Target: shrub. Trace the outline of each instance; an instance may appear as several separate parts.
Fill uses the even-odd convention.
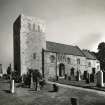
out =
[[[46,81],[45,80],[41,80],[40,79],[39,84],[41,87],[42,89],[43,87],[46,83]]]
[[[68,80],[71,80],[71,78],[72,77],[68,76]]]
[[[15,71],[13,71],[12,74],[12,80],[13,78],[16,83],[20,83],[22,81],[22,77]]]
[[[25,85],[30,87],[31,81],[31,76],[28,74],[24,74],[23,77],[23,81],[24,85]]]
[[[3,79],[9,79],[9,76],[7,74],[3,74]]]

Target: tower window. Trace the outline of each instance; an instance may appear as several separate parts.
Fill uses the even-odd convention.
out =
[[[36,59],[36,53],[33,53],[33,59]]]
[[[55,60],[55,56],[53,55],[50,56],[51,63],[54,63]]]
[[[80,59],[77,59],[77,64],[80,64]]]
[[[33,24],[33,31],[35,31],[35,24]]]
[[[28,28],[31,32],[31,25],[32,24],[28,23]]]
[[[88,67],[91,67],[91,62],[89,62],[88,65]]]
[[[67,61],[67,63],[70,64],[71,62],[70,58],[68,56]]]

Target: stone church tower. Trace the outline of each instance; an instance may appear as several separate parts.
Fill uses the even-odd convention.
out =
[[[42,74],[42,50],[45,49],[46,49],[45,31],[45,25],[43,21],[39,19],[31,17],[26,16],[22,14],[22,15],[19,16],[16,20],[13,25],[13,32],[14,48],[14,68],[19,74],[20,75],[25,74],[29,68],[41,70],[40,71]]]

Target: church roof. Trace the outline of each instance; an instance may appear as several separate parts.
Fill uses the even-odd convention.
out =
[[[87,59],[97,60],[96,59],[96,58],[90,51],[86,50],[82,50]]]
[[[75,46],[63,44],[53,42],[47,41],[46,42],[46,47],[47,51],[55,52],[60,53],[68,54],[71,55],[80,56],[84,57],[85,56],[78,46]]]

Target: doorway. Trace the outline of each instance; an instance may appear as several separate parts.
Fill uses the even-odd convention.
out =
[[[62,62],[60,65],[59,63],[59,76],[61,76],[61,77],[65,75],[65,66]]]

